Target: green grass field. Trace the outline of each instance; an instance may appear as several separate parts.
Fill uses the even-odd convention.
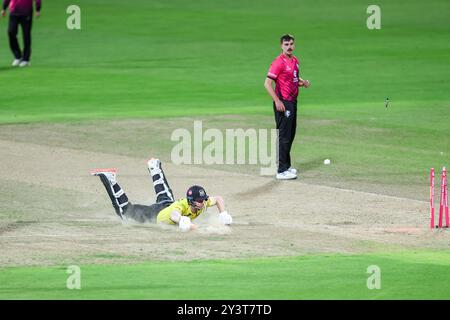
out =
[[[80,289],[67,289],[67,266],[46,268],[12,268],[0,269],[0,299],[171,299],[350,299],[449,299],[448,284],[450,277],[447,271],[450,255],[448,251],[431,252],[419,251],[390,254],[350,255],[313,255],[284,258],[263,258],[248,260],[238,260],[198,261],[175,263],[162,262],[134,265],[98,265],[80,266]],[[374,265],[380,268],[380,289],[368,289],[367,280],[372,274],[367,272],[367,268]]]
[[[9,67],[12,59],[6,40],[7,18],[0,21],[0,72],[3,84],[0,102],[0,125],[65,122],[82,122],[87,120],[191,117],[207,121],[223,114],[236,114],[256,126],[263,124],[273,125],[271,101],[262,85],[270,63],[279,53],[278,36],[288,32],[296,36],[296,54],[301,60],[301,76],[311,81],[311,88],[301,91],[299,102],[299,126],[293,154],[296,164],[311,182],[346,186],[371,191],[391,187],[400,195],[427,201],[429,167],[450,166],[450,22],[448,15],[450,4],[447,0],[415,1],[377,1],[382,11],[382,30],[366,29],[367,4],[357,0],[337,1],[226,1],[138,0],[130,2],[119,1],[81,0],[77,2],[81,9],[81,30],[67,30],[66,25],[66,8],[73,2],[64,0],[44,2],[41,19],[34,21],[32,64],[31,68],[15,69]],[[448,299],[450,254],[440,251],[372,255],[334,256],[315,255],[290,258],[266,258],[244,261],[197,261],[178,263],[150,263],[142,265],[82,265],[83,280],[82,291],[70,291],[65,288],[65,267],[0,268],[0,299],[48,299],[179,299],[337,299]],[[379,265],[382,271],[382,290],[368,290],[366,268],[372,264]],[[333,169],[321,167],[324,158],[332,159]],[[391,101],[388,109],[383,105],[387,96]],[[182,276],[187,267],[190,271],[188,277]]]

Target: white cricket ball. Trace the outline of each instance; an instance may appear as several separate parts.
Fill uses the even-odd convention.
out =
[[[325,159],[324,162],[325,165],[329,165],[331,163],[330,159]]]

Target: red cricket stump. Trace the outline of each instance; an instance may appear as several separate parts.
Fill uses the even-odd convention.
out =
[[[444,174],[444,208],[445,214],[446,226],[448,229],[449,225],[449,218],[448,199],[448,193],[447,174],[446,169],[445,167],[443,168]]]
[[[434,227],[434,219],[435,213],[434,202],[434,198],[435,178],[435,172],[434,168],[431,168],[430,173],[430,228],[433,229]]]
[[[444,209],[444,201],[445,197],[444,184],[444,169],[446,168],[443,168],[441,176],[441,180],[440,197],[439,216],[438,228],[442,228],[443,217]]]

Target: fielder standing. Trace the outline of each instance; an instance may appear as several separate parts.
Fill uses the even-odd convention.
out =
[[[10,11],[8,30],[9,44],[14,57],[12,66],[17,66],[24,67],[30,65],[31,47],[31,33],[33,17],[33,2],[35,2],[36,8],[36,17],[40,17],[41,0],[4,0],[1,14],[3,18],[9,5],[9,13]],[[24,46],[23,53],[21,50],[17,38],[18,28],[20,24],[22,29]]]
[[[304,80],[299,77],[299,64],[298,60],[293,54],[295,46],[293,35],[286,34],[281,37],[280,41],[282,53],[272,62],[264,84],[266,89],[272,98],[275,116],[276,127],[279,131],[279,136],[278,140],[279,146],[279,157],[278,172],[275,178],[283,180],[294,179],[297,177],[297,170],[291,166],[290,150],[295,137],[296,127],[298,86],[308,88],[310,84],[308,80]],[[275,89],[272,87],[275,81]]]

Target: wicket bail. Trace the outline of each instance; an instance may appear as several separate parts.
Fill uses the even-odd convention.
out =
[[[435,177],[435,172],[434,168],[431,168],[430,175],[430,229],[437,228],[443,228],[443,217],[445,213],[445,228],[449,228],[449,218],[448,199],[448,195],[447,174],[446,167],[443,166],[441,176],[440,200],[439,213],[439,218],[438,225],[435,225],[435,221],[434,217],[435,213],[434,206],[434,199]]]

